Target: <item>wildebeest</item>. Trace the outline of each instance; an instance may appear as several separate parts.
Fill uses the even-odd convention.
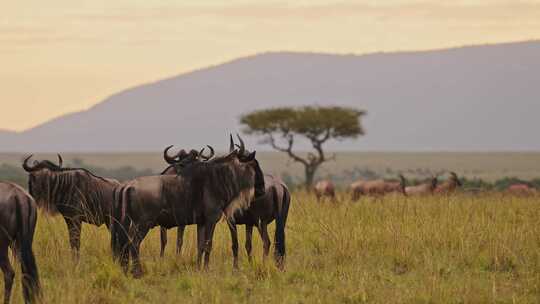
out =
[[[253,227],[257,227],[259,233],[263,242],[263,259],[268,256],[271,244],[267,226],[273,221],[276,220],[276,226],[274,238],[274,257],[278,268],[283,268],[286,251],[285,229],[291,197],[287,186],[281,179],[269,174],[264,174],[265,195],[253,201],[246,210],[239,210],[234,214],[232,218],[227,218],[232,240],[233,264],[234,269],[238,267],[238,235],[236,225],[246,225],[246,231],[245,247],[249,261],[253,258],[251,254],[252,248],[252,237]],[[249,157],[250,153],[244,149],[244,154],[238,156],[244,158]],[[230,141],[230,151],[234,150],[232,135]],[[243,145],[242,139],[238,136],[239,142]]]
[[[520,183],[518,184],[514,184],[508,187],[506,191],[508,193],[514,195],[522,195],[524,196],[537,194],[538,192],[536,189],[529,185],[524,183]]]
[[[172,145],[165,148],[163,155],[164,160],[170,165],[162,171],[160,175],[177,175],[183,166],[188,165],[199,160],[208,161],[215,155],[215,151],[211,146],[207,146],[210,150],[210,155],[203,155],[204,147],[201,151],[191,150],[189,153],[182,149],[174,156],[168,156],[168,150],[173,147]],[[179,225],[177,229],[176,254],[180,254],[183,242],[183,236],[185,229],[185,225]],[[161,241],[160,256],[164,256],[165,249],[167,244],[167,229],[161,226],[160,231],[160,237]]]
[[[17,185],[6,182],[0,182],[0,227],[3,233],[0,233],[0,266],[4,275],[5,292],[4,293],[4,303],[9,303],[15,273],[8,258],[8,248],[13,247],[21,264],[23,293],[25,303],[33,302],[36,296],[40,295],[40,287],[38,270],[32,248],[33,239],[37,218],[37,209],[35,201],[24,189]]]
[[[335,202],[336,197],[335,196],[335,187],[333,183],[329,180],[321,180],[323,181],[318,181],[313,188],[315,195],[316,195],[317,201],[321,201],[324,197],[328,197],[333,201]]]
[[[434,191],[437,186],[438,182],[437,176],[433,176],[430,178],[425,182],[421,184],[415,186],[411,186],[405,187],[405,191],[406,195],[410,196],[421,195],[428,195],[433,194]]]
[[[449,179],[440,184],[438,184],[434,191],[434,193],[443,194],[449,194],[454,192],[458,189],[457,188],[462,186],[462,184],[457,175],[455,172],[450,172],[450,176]]]
[[[404,176],[400,174],[399,177],[400,181],[388,181],[380,179],[376,180],[365,181],[363,180],[357,181],[351,184],[350,188],[352,195],[352,200],[356,201],[362,196],[381,196],[390,193],[400,193],[405,194],[405,184],[406,182]]]
[[[100,177],[83,168],[62,168],[62,156],[58,155],[59,164],[57,165],[48,160],[40,161],[34,161],[33,165],[27,164],[32,155],[30,155],[24,161],[22,165],[25,171],[29,173],[28,188],[31,195],[35,198],[37,205],[50,214],[61,213],[67,225],[70,245],[76,257],[79,257],[81,228],[83,222],[99,226],[105,224],[110,227],[110,212],[114,196],[114,190],[120,184],[117,180]]]
[[[223,214],[229,218],[239,209],[247,209],[254,198],[259,198],[265,194],[265,187],[263,174],[253,151],[247,158],[242,158],[244,146],[239,150],[235,150],[226,156],[215,158],[207,162],[195,162],[187,166],[177,175],[165,175],[140,177],[126,183],[122,186],[119,197],[113,209],[112,242],[112,248],[117,250],[121,265],[124,271],[127,271],[130,257],[133,263],[132,270],[134,276],[142,275],[142,267],[140,262],[139,253],[140,244],[150,229],[157,225],[169,228],[185,225],[197,224],[197,240],[198,248],[197,263],[200,267],[204,256],[204,267],[208,267],[212,246],[212,242],[215,226]]]

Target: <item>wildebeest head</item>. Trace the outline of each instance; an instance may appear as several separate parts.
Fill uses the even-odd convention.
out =
[[[450,172],[450,180],[456,183],[457,186],[461,187],[462,185],[462,184],[457,175],[455,172]]]
[[[168,156],[168,150],[173,147],[172,145],[165,148],[163,155],[165,160],[170,166],[165,169],[161,174],[177,174],[188,165],[192,164],[199,161],[208,161],[214,157],[215,153],[213,147],[207,145],[210,151],[210,154],[204,154],[205,147],[199,151],[193,150],[187,152],[183,149],[179,151],[176,155],[172,156]]]
[[[235,145],[233,140],[232,135],[230,135],[230,154],[235,153],[240,163],[241,164],[245,164],[246,168],[253,171],[254,175],[255,197],[257,198],[265,195],[264,175],[256,158],[256,151],[251,152],[246,149],[244,142],[241,137],[237,133],[237,137],[241,145]],[[234,146],[238,147],[238,150],[234,150]]]
[[[195,161],[201,159],[207,161],[215,155],[214,150],[211,146],[207,145],[210,150],[210,155],[206,155],[202,152],[206,149],[204,148],[199,151],[193,150],[187,152],[182,148],[176,155],[172,156],[169,155],[168,152],[174,145],[169,145],[171,146],[166,147],[163,153],[163,158],[167,163],[172,165],[176,164],[185,160],[190,161]]]
[[[33,196],[36,201],[37,205],[43,208],[50,213],[55,213],[56,211],[54,204],[50,204],[50,188],[52,172],[61,170],[63,162],[62,158],[58,153],[58,165],[48,160],[39,161],[35,160],[31,166],[29,161],[33,155],[31,155],[24,159],[22,166],[25,171],[29,173],[28,180],[28,191]]]
[[[82,168],[66,168],[62,167],[62,158],[58,154],[59,164],[57,165],[52,162],[47,160],[39,161],[34,161],[32,166],[29,164],[30,156],[25,159],[22,165],[25,171],[29,173],[28,180],[28,188],[31,195],[35,198],[37,205],[49,213],[54,214],[58,212],[68,212],[72,215],[76,214],[85,216],[86,220],[99,225],[103,223],[107,220],[105,212],[108,208],[108,204],[113,195],[113,189],[119,184],[117,180],[103,178],[95,175],[86,169]]]

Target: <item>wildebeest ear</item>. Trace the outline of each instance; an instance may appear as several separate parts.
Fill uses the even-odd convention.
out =
[[[256,151],[251,152],[246,158],[245,161],[248,162],[246,161],[251,161],[255,159],[256,153]]]

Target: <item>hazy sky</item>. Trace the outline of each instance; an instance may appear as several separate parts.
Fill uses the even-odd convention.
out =
[[[68,0],[25,0],[21,1],[2,1],[0,18],[0,129],[23,130],[65,113],[85,109],[113,93],[126,88],[239,57],[261,52],[286,50],[361,54],[369,52],[442,48],[452,46],[540,39],[540,0],[455,0],[451,1],[437,0],[412,1],[398,0],[337,0],[279,1],[201,0],[197,1],[103,0],[80,1]]]

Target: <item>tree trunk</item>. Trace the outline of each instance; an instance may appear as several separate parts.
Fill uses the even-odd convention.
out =
[[[318,166],[310,165],[306,165],[305,168],[305,186],[307,191],[311,191],[316,171]]]

